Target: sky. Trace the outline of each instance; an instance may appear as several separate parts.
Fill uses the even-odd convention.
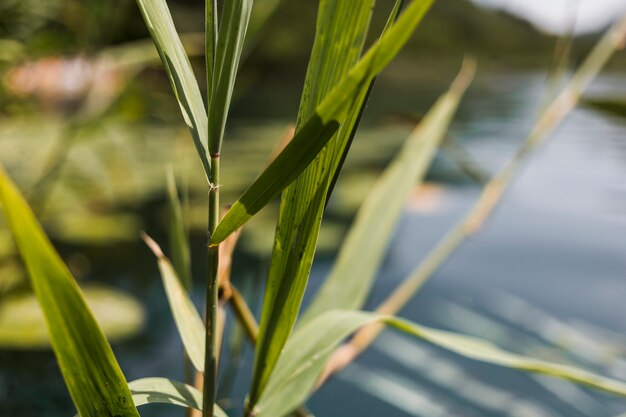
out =
[[[617,19],[626,14],[626,0],[474,0],[474,2],[485,6],[503,10],[526,19],[541,30],[551,33],[567,33],[574,23],[575,33],[582,34],[601,30]]]

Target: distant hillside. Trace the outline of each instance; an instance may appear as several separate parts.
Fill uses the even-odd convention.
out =
[[[482,8],[467,0],[437,0],[400,59],[404,60],[419,59],[426,67],[457,66],[464,54],[470,54],[478,57],[482,67],[504,68],[517,70],[547,68],[551,65],[557,38],[540,33],[528,22],[502,12]],[[253,62],[262,67],[266,65],[277,71],[305,67],[308,57],[308,51],[312,42],[317,1],[311,0],[285,1],[253,57]],[[597,35],[576,39],[572,55],[573,62],[579,61],[597,39]],[[372,33],[378,33],[382,27],[391,1],[379,1],[372,26]],[[626,57],[622,54],[611,63],[613,68],[626,68]]]

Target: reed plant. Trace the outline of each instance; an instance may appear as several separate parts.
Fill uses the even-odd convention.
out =
[[[374,312],[361,311],[411,189],[423,179],[475,71],[475,62],[467,60],[456,79],[411,133],[399,153],[374,186],[361,207],[325,283],[306,312],[300,310],[313,259],[324,210],[337,181],[377,75],[395,58],[426,14],[433,0],[396,1],[389,13],[387,25],[369,49],[363,53],[372,14],[381,12],[373,0],[320,0],[315,38],[294,130],[251,186],[222,215],[220,163],[230,104],[253,6],[252,0],[227,0],[219,8],[215,0],[206,0],[205,61],[207,92],[204,98],[164,0],[136,0],[166,71],[197,152],[207,183],[207,273],[204,318],[189,297],[191,260],[178,195],[170,178],[172,262],[148,235],[143,238],[155,254],[172,313],[188,358],[199,378],[186,383],[156,376],[127,382],[107,341],[84,300],[81,290],[45,235],[23,197],[4,171],[0,171],[0,202],[28,270],[33,288],[45,314],[53,348],[70,394],[81,417],[105,417],[139,416],[137,407],[149,403],[166,403],[202,411],[203,417],[227,415],[215,402],[224,315],[228,304],[256,349],[248,397],[240,409],[246,417],[279,417],[292,413],[307,414],[302,404],[331,375],[349,363],[374,340],[385,325],[448,350],[473,359],[520,370],[558,377],[626,397],[626,383],[565,365],[551,363],[507,352],[484,340],[427,327],[394,316],[405,303],[469,235],[478,231],[523,163],[576,104],[585,88],[626,37],[626,19],[616,24],[598,44],[568,84],[544,111],[510,164],[487,184],[474,209],[450,232],[406,281]],[[280,195],[280,207],[259,322],[229,278],[238,233],[253,216]]]

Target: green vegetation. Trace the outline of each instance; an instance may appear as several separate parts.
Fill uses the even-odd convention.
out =
[[[479,200],[462,222],[449,233],[424,261],[375,312],[361,312],[411,188],[422,182],[477,68],[473,60],[467,59],[457,77],[411,133],[402,148],[369,192],[344,242],[332,271],[307,311],[301,312],[302,300],[316,252],[326,206],[338,183],[347,155],[360,138],[357,129],[377,76],[390,64],[418,31],[432,4],[431,0],[396,1],[393,8],[374,7],[375,0],[320,0],[315,35],[293,134],[289,132],[262,170],[243,193],[222,214],[229,175],[226,161],[229,113],[250,19],[254,22],[255,5],[252,0],[232,0],[219,7],[215,1],[207,0],[204,23],[206,91],[205,98],[165,0],[137,0],[191,137],[209,205],[203,207],[207,236],[204,258],[208,269],[203,317],[190,298],[192,253],[188,240],[188,225],[172,172],[168,173],[169,221],[172,263],[152,237],[142,236],[156,258],[170,307],[185,350],[183,356],[198,377],[182,382],[156,377],[127,382],[108,342],[74,277],[49,241],[28,204],[4,170],[0,170],[0,204],[46,320],[50,341],[77,412],[83,417],[120,417],[140,415],[136,407],[150,403],[164,403],[202,411],[203,417],[226,415],[216,402],[226,304],[256,349],[247,401],[236,408],[247,417],[275,417],[308,413],[302,404],[331,376],[352,361],[376,338],[385,325],[464,357],[518,370],[558,377],[626,398],[626,383],[573,367],[509,353],[484,340],[431,328],[395,316],[404,304],[467,237],[477,231],[489,215],[523,163],[580,100],[582,93],[626,38],[626,18],[621,21],[600,40],[571,79],[542,112],[512,161],[488,182]],[[280,195],[280,203],[259,323],[229,276],[239,233]],[[45,207],[40,185],[63,161],[62,152],[55,155],[30,188],[35,203]],[[72,125],[62,131],[70,137],[93,124],[106,110],[75,114]],[[447,39],[442,35],[429,35],[429,39]],[[59,149],[64,151],[66,137],[62,137]],[[263,52],[262,41],[255,54]]]

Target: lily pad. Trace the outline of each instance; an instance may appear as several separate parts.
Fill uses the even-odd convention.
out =
[[[23,293],[7,296],[0,301],[0,348],[21,349],[25,350],[46,348],[50,347],[48,332],[44,317],[33,293]],[[87,301],[102,329],[110,341],[119,341],[130,337],[139,332],[145,322],[145,314],[142,305],[133,297],[121,291],[98,285],[88,287],[83,289]]]

